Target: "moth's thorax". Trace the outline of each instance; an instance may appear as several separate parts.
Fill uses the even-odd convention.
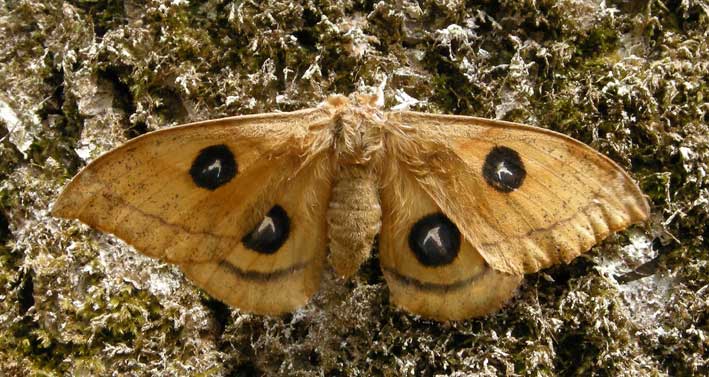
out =
[[[326,101],[325,106],[333,115],[331,127],[334,143],[334,152],[339,164],[369,165],[373,163],[381,153],[383,149],[383,133],[385,122],[385,116],[377,104],[377,96],[358,95],[351,99],[341,96],[332,96]]]

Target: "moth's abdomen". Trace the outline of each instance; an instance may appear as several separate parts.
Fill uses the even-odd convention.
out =
[[[330,252],[329,261],[335,271],[339,276],[347,278],[353,275],[364,261],[369,257],[374,238],[378,234],[381,224],[381,210],[378,191],[375,176],[369,167],[353,165],[344,165],[338,173],[333,186],[331,199],[327,215]]]

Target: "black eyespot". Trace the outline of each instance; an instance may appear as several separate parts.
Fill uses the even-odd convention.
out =
[[[290,229],[290,220],[285,210],[280,205],[274,205],[269,211],[262,221],[250,232],[241,240],[244,246],[254,251],[265,254],[272,254],[279,250],[288,238]]]
[[[455,259],[459,252],[461,240],[459,231],[455,224],[442,213],[435,213],[422,218],[413,225],[408,238],[410,248],[414,253],[419,262],[425,266],[432,267],[445,265],[450,263]]]
[[[210,190],[214,190],[227,183],[236,176],[238,169],[237,163],[233,154],[226,145],[221,144],[207,147],[201,150],[193,162],[189,172],[193,181],[198,186]]]
[[[509,193],[520,187],[523,183],[526,176],[526,171],[519,155],[516,151],[510,148],[502,146],[496,146],[487,154],[483,167],[482,174],[488,184],[500,192]]]

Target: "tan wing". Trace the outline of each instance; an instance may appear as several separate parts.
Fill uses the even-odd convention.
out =
[[[613,232],[646,219],[649,213],[648,203],[638,187],[624,171],[609,159],[584,144],[563,135],[543,129],[506,122],[470,117],[433,115],[420,113],[402,112],[389,114],[388,120],[393,128],[410,129],[399,136],[392,134],[388,141],[389,154],[403,165],[401,169],[416,176],[414,185],[425,191],[427,195],[457,226],[464,237],[494,270],[513,274],[531,273],[561,261],[568,262]]]
[[[324,157],[313,162],[312,166],[297,175],[278,191],[276,203],[262,220],[222,258],[202,263],[182,263],[181,267],[189,277],[213,296],[233,306],[249,311],[264,314],[278,314],[291,311],[303,305],[318,288],[327,250],[326,221],[325,213],[330,194],[330,184],[325,171],[317,171],[326,167]],[[288,222],[285,237],[280,235],[279,229],[283,229]]]
[[[157,131],[137,138],[105,154],[83,169],[67,186],[54,205],[53,214],[60,217],[76,218],[95,228],[114,234],[147,255],[177,264],[200,286],[219,299],[239,308],[260,313],[282,313],[304,304],[318,286],[326,248],[325,235],[325,215],[330,189],[327,125],[330,115],[318,108],[290,113],[225,118]]]
[[[438,320],[459,320],[475,316],[481,316],[497,310],[511,297],[521,281],[521,276],[502,273],[491,268],[471,244],[457,230],[412,175],[395,161],[388,163],[387,180],[381,191],[382,223],[379,246],[381,266],[394,304],[414,313]]]

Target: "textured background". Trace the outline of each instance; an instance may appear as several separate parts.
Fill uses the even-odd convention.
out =
[[[401,1],[385,2],[341,0],[288,1],[86,0],[64,1],[0,1],[0,376],[49,375],[224,376],[259,375],[492,375],[688,375],[708,373],[709,262],[709,148],[709,1],[666,1]],[[653,218],[647,223],[612,237],[572,263],[529,275],[516,298],[499,313],[480,319],[444,324],[421,320],[391,307],[375,255],[353,280],[343,285],[326,278],[320,293],[302,310],[278,319],[242,314],[209,298],[182,277],[178,269],[139,255],[120,241],[75,222],[50,218],[47,210],[65,182],[91,159],[130,138],[165,126],[230,115],[311,107],[332,93],[346,94],[379,85],[386,79],[386,105],[408,104],[414,110],[490,117],[550,128],[586,142],[629,170],[653,203]]]

